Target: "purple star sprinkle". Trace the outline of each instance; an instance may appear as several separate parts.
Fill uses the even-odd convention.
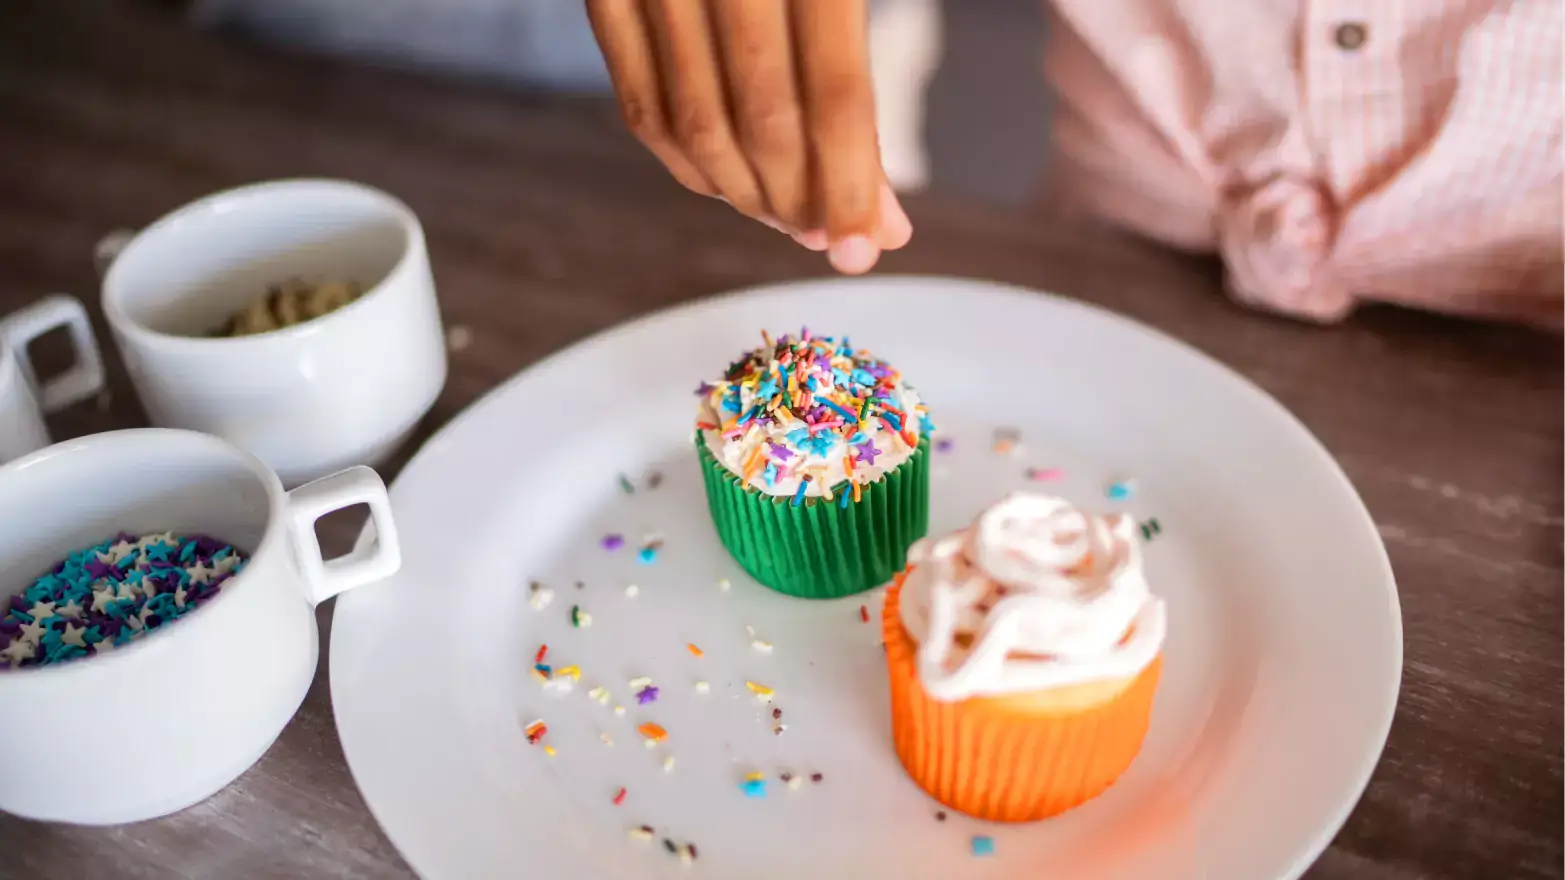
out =
[[[94,558],[87,562],[85,568],[88,573],[94,580],[103,579],[111,579],[116,572],[114,566]]]
[[[637,693],[638,704],[644,705],[656,701],[660,690],[655,686],[650,685],[645,687]]]
[[[785,462],[789,460],[793,457],[794,453],[784,446],[772,441],[767,441],[770,454],[777,459]]]
[[[861,444],[857,449],[856,456],[856,462],[873,465],[876,457],[883,453],[874,446],[873,442]]]
[[[605,551],[613,551],[618,549],[623,546],[624,542],[623,536],[618,534],[607,534],[601,541],[601,545]]]
[[[937,452],[946,453],[951,452],[955,445],[953,440],[946,438],[942,438],[936,441],[935,447]]]

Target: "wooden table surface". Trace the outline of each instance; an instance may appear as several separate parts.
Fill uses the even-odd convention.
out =
[[[404,197],[425,221],[447,325],[472,328],[472,346],[453,353],[450,379],[419,440],[499,382],[556,349],[631,317],[695,297],[756,283],[824,274],[823,260],[705,200],[678,191],[597,103],[530,97],[265,52],[192,33],[166,15],[137,6],[38,1],[0,4],[0,314],[49,292],[69,291],[88,299],[104,338],[90,253],[101,234],[146,223],[195,196],[249,181],[302,174],[362,179]],[[1069,218],[1045,204],[1021,213],[921,197],[909,203],[918,232],[913,246],[885,261],[886,270],[980,276],[1059,292],[1116,310],[1193,343],[1258,383],[1296,413],[1338,457],[1378,521],[1400,584],[1406,663],[1401,699],[1384,758],[1347,825],[1308,877],[1395,880],[1423,877],[1562,877],[1562,354],[1560,337],[1385,309],[1367,309],[1341,328],[1315,329],[1238,310],[1222,298],[1217,267]],[[348,772],[333,724],[326,670],[330,606],[322,608],[322,665],[300,713],[260,763],[218,796],[170,818],[107,830],[52,826],[0,816],[0,877],[397,877],[411,873],[369,814]],[[57,439],[146,423],[120,364],[110,353],[112,398],[62,413],[51,424]],[[344,541],[354,524],[336,523],[335,541]]]

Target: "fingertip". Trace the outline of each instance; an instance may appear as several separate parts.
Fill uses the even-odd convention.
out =
[[[876,263],[880,254],[880,248],[865,235],[851,235],[830,245],[828,252],[829,259],[834,268],[845,274],[856,275],[868,272]]]

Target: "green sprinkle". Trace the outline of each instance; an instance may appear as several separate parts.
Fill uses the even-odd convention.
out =
[[[1162,530],[1159,521],[1154,516],[1141,524],[1140,528],[1144,541],[1150,542],[1155,536],[1160,535]]]
[[[629,479],[625,474],[621,473],[618,478],[620,488],[626,495],[633,495],[636,489]]]

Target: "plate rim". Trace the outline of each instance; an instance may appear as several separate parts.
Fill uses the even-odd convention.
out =
[[[878,274],[858,277],[820,277],[767,282],[695,297],[619,321],[562,347],[526,365],[466,405],[422,443],[388,487],[389,494],[436,453],[437,443],[522,383],[569,356],[656,323],[744,299],[781,294],[803,294],[822,289],[898,285],[924,287],[957,286],[991,295],[1037,300],[1112,323],[1123,330],[1173,348],[1234,381],[1258,405],[1283,418],[1324,461],[1337,484],[1351,498],[1359,526],[1373,535],[1374,560],[1389,606],[1387,639],[1394,642],[1388,692],[1373,730],[1366,732],[1366,758],[1352,770],[1350,796],[1345,796],[1329,817],[1324,816],[1306,844],[1302,836],[1292,865],[1277,880],[1294,880],[1304,874],[1331,845],[1363,798],[1384,755],[1399,703],[1406,651],[1399,585],[1377,523],[1354,483],[1325,443],[1289,408],[1245,374],[1185,340],[1109,308],[1066,295],[1009,282],[942,274]],[[396,838],[365,791],[348,745],[337,695],[339,663],[331,662],[337,648],[339,599],[332,609],[328,679],[333,721],[354,786],[381,831],[414,873],[425,876]],[[364,546],[373,536],[373,524],[366,523],[355,545]]]

